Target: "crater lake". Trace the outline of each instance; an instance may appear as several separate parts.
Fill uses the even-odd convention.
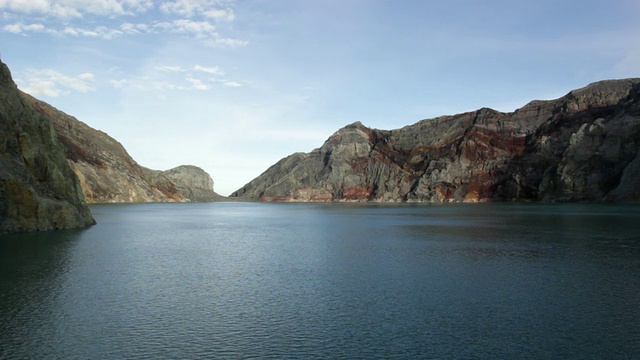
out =
[[[0,359],[115,359],[200,358],[319,359],[518,358],[631,359],[640,357],[640,205],[624,205],[495,203],[444,205],[225,203],[194,204],[142,204],[90,206],[98,224],[88,229],[0,236]]]

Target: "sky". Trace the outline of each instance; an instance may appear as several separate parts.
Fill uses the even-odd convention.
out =
[[[429,118],[460,113],[486,107],[510,112],[534,99],[553,99],[598,80],[640,76],[640,0],[543,0],[533,1],[505,0],[167,0],[0,0],[0,58],[8,65],[19,88],[117,139],[140,165],[163,171],[184,164],[198,165],[213,177],[215,191],[225,196],[242,187],[280,159],[295,152],[310,152],[340,128],[357,120],[372,128],[395,129]]]

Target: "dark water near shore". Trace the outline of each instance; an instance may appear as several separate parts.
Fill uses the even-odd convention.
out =
[[[91,207],[99,224],[87,230],[22,235],[0,236],[0,359],[37,358],[89,359],[162,358],[521,358],[640,359],[640,206],[498,204],[418,206],[215,203],[195,204],[100,205]]]

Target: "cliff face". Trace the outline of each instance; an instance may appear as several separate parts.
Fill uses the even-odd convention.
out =
[[[574,91],[559,99],[548,101],[534,101],[512,113],[502,113],[486,108],[472,112],[422,121],[400,129],[388,131],[367,128],[360,123],[354,123],[336,132],[319,148],[307,154],[298,153],[281,160],[231,196],[268,201],[370,201],[459,202],[524,200],[559,201],[609,201],[632,202],[640,201],[640,133],[640,79],[602,81]]]
[[[52,119],[53,125],[64,148],[68,163],[78,177],[87,202],[91,203],[152,202],[193,202],[214,201],[223,198],[213,191],[213,179],[203,170],[194,166],[182,166],[166,171],[158,171],[145,168],[136,163],[121,144],[105,133],[94,129],[73,117],[66,114],[43,102],[23,93],[22,96],[26,104],[38,112]]]
[[[0,233],[61,229],[83,227],[91,225],[95,223],[85,202],[78,179],[67,163],[63,148],[56,135],[51,119],[45,115],[30,108],[25,102],[11,77],[10,71],[4,63],[0,62]]]

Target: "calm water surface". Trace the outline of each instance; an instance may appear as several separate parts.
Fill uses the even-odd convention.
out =
[[[99,224],[87,230],[0,236],[0,358],[7,359],[305,358],[483,358],[640,359],[640,206],[498,204],[402,206],[323,204],[212,203],[204,204],[99,205],[91,207]]]

